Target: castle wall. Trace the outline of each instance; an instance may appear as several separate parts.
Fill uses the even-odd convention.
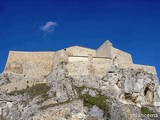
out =
[[[88,57],[68,57],[68,62],[67,66],[66,66],[69,73],[69,76],[76,75],[81,75],[79,76],[84,75],[89,75],[88,66],[89,60],[88,62]]]
[[[150,73],[156,74],[156,70],[155,67],[151,66],[142,65],[136,64],[133,63],[132,58],[130,54],[120,50],[113,47],[112,48],[111,52],[112,50],[112,55],[113,63],[116,62],[117,66],[120,68],[131,68],[135,70],[142,69],[145,71],[149,72]]]
[[[112,63],[111,59],[105,58],[93,58],[92,63],[92,67],[91,65],[92,69],[93,72],[92,73],[94,76],[94,74],[100,76],[100,77],[106,75],[107,72],[111,69]]]
[[[118,67],[121,68],[125,68],[123,69],[130,68],[131,68],[135,70],[141,70],[145,71],[149,73],[151,73],[155,75],[157,75],[156,70],[154,66],[150,66],[135,64],[122,64]]]
[[[92,49],[86,48],[84,47],[75,46],[67,48],[66,47],[67,54],[70,56],[88,56],[90,53],[92,56],[96,56],[96,51]]]
[[[76,56],[78,57],[75,56],[74,57],[70,57],[68,58],[69,62],[74,62],[81,61],[88,62],[88,57],[80,57]]]
[[[51,72],[52,68],[54,62],[53,61],[54,53],[52,52],[18,52],[10,51],[9,54],[6,66],[4,72],[10,72],[19,74],[23,74],[27,76],[25,77],[37,77],[41,76],[43,77],[47,75]]]
[[[96,50],[89,49],[83,47],[75,46],[60,50],[54,53],[55,52],[17,52],[11,51],[9,54],[6,66],[4,72],[14,74],[14,75],[13,79],[11,76],[10,81],[12,82],[5,85],[1,86],[0,91],[6,91],[9,87],[9,91],[18,90],[26,88],[27,86],[31,86],[40,82],[44,82],[46,76],[53,70],[57,68],[57,65],[61,64],[66,65],[66,67],[68,71],[69,76],[78,76],[87,75],[103,77],[109,71],[110,71],[112,66],[114,65],[118,67],[119,68],[131,68],[135,70],[142,69],[147,72],[154,74],[156,74],[156,69],[154,68],[156,67],[133,64],[132,58],[131,55],[118,49],[114,48],[110,42],[106,41],[105,43]],[[18,81],[14,81],[16,77]]]
[[[85,57],[78,56],[80,57],[76,56],[78,57],[69,57],[68,60],[67,68],[70,76],[77,75],[79,76],[84,75],[93,75],[102,76],[106,74],[109,69],[110,69],[112,64],[111,59],[105,58],[94,57],[89,60],[89,57],[87,57],[83,56]]]
[[[130,54],[120,50],[113,47],[111,49],[111,53],[113,61],[117,62],[118,65],[125,64],[123,65],[127,64],[125,65],[129,64],[133,64],[132,58]]]

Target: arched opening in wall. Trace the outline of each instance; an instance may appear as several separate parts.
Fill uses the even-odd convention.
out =
[[[17,87],[14,88],[17,89]]]
[[[146,87],[144,91],[145,101],[147,104],[151,104],[153,100],[153,92],[148,88],[150,87]]]

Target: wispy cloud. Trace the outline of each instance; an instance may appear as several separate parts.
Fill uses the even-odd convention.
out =
[[[51,21],[47,21],[49,22],[46,22],[46,24],[40,27],[40,31],[41,30],[45,32],[54,32],[54,27],[57,26],[57,23]]]

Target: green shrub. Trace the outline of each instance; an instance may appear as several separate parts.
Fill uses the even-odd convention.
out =
[[[105,100],[108,98],[102,95],[101,94],[101,93],[98,89],[94,88],[90,88],[85,86],[77,87],[78,86],[74,86],[72,87],[76,90],[79,97],[79,98],[83,100],[84,107],[85,106],[89,108],[93,107],[93,105],[95,105],[104,111],[107,112],[109,111],[109,103]],[[88,89],[94,90],[98,92],[98,94],[94,97],[88,94],[89,93],[84,94],[80,93],[85,89],[87,88]]]
[[[94,104],[95,105],[104,111],[107,112],[109,111],[109,104],[106,100],[106,97],[102,95],[99,94],[94,97],[88,94],[82,94],[84,95],[80,95],[79,98],[82,99],[83,99],[84,103],[83,101],[84,106],[89,107],[87,108],[91,108]]]
[[[146,107],[141,107],[141,114],[154,114],[154,111],[151,110]]]
[[[48,97],[48,94],[43,94],[42,96],[41,94],[42,100],[38,101],[37,104],[40,104],[49,99],[51,97]]]

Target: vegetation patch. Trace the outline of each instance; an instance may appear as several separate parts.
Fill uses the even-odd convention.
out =
[[[37,104],[41,104],[42,103],[50,98],[48,95],[49,94],[43,94],[42,96],[41,94],[42,100],[38,101]]]
[[[142,106],[144,107],[141,107],[141,114],[154,114],[154,111],[151,110],[146,107]]]
[[[88,107],[89,108],[93,107],[93,105],[95,105],[101,109],[105,112],[109,113],[108,112],[110,108],[109,105],[109,103],[105,100],[108,99],[104,96],[99,94],[94,97],[88,94],[82,94],[84,95],[80,95],[79,98],[82,99],[83,99],[84,103],[83,101],[84,106]]]
[[[106,99],[109,99],[105,96],[100,94],[102,93],[97,89],[95,88],[90,88],[85,86],[77,87],[78,86],[73,86],[73,87],[77,92],[79,99],[82,99],[83,101],[84,106],[89,107],[87,108],[92,108],[93,106],[94,105],[95,105],[104,111],[104,112],[108,114],[110,109],[109,102],[106,101]],[[82,95],[82,91],[85,89],[89,89],[97,91],[99,93],[95,96],[91,96],[89,93],[83,94]]]
[[[12,95],[20,95],[21,93],[21,95],[25,93],[29,94],[31,98],[33,98],[39,95],[43,96],[42,97],[42,98],[47,99],[48,98],[48,94],[46,93],[52,88],[45,83],[40,83],[42,84],[37,84],[31,87],[25,88],[27,89],[17,90],[13,91],[7,94],[14,96]]]
[[[52,98],[47,95],[49,94],[44,94],[40,97],[42,97],[42,100],[37,102],[37,104],[41,104],[42,103],[50,98]],[[54,92],[52,97],[56,97],[56,92]]]

